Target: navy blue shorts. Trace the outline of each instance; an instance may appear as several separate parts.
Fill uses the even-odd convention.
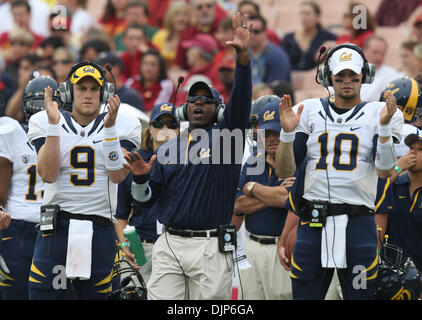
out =
[[[0,291],[2,299],[23,300],[28,300],[28,280],[30,268],[33,256],[35,243],[37,235],[36,224],[19,220],[12,219],[11,223],[7,229],[3,230],[0,254],[4,259],[10,272],[4,282],[0,282]]]
[[[358,300],[362,299],[369,300],[373,299],[373,295],[376,279],[378,267],[377,242],[376,227],[373,216],[359,216],[349,217],[346,232],[346,256],[347,268],[341,269],[337,269],[339,279],[342,289],[344,299]],[[293,251],[293,259],[291,272],[293,299],[302,300],[311,300],[324,299],[332,279],[334,268],[322,268],[321,261],[321,240],[322,228],[317,228],[309,227],[309,224],[298,224],[297,239]]]
[[[116,236],[113,228],[93,224],[92,251],[91,278],[88,280],[72,279],[74,280],[65,279],[65,273],[69,220],[65,219],[60,219],[54,232],[39,231],[35,246],[34,257],[30,272],[29,285],[29,298],[33,300],[64,299],[106,299],[107,295],[111,290],[111,284],[113,273],[113,267],[117,251],[116,240]]]

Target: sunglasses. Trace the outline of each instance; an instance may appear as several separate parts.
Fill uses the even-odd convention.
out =
[[[23,41],[19,41],[15,40],[10,42],[12,44],[10,45],[16,46],[14,45],[25,46],[29,46],[29,44]]]
[[[72,60],[68,59],[63,59],[61,60],[53,60],[52,63],[53,65],[62,64],[68,64],[72,63]]]
[[[203,8],[207,7],[205,8],[210,9],[214,6],[213,5],[212,3],[208,3],[208,4],[201,5],[197,5],[196,7],[198,10],[202,10],[202,8]]]
[[[173,129],[173,130],[178,128],[178,122],[173,120],[163,121],[165,120],[156,120],[152,121],[152,126],[155,128],[160,129],[164,127],[165,124],[169,129]]]
[[[217,104],[217,101],[214,99],[206,96],[202,96],[202,95],[200,96],[189,96],[187,100],[190,103],[195,103],[199,98],[203,103],[208,104]]]

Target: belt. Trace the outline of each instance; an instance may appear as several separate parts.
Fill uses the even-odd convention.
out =
[[[278,240],[278,238],[276,237],[272,238],[268,237],[257,237],[252,234],[249,235],[249,236],[251,240],[253,240],[261,244],[268,245],[273,244],[277,244]]]
[[[333,216],[346,214],[349,216],[356,216],[373,215],[374,211],[363,205],[340,204],[326,203],[327,207],[327,216]],[[312,201],[305,200],[305,208],[312,208]],[[309,211],[308,214],[310,213]]]
[[[155,244],[156,241],[155,240],[141,239],[140,239],[142,243],[153,244]]]
[[[106,227],[114,227],[113,222],[109,219],[100,216],[94,215],[74,214],[64,211],[60,211],[56,218],[61,219],[70,219],[83,220],[87,220],[91,221],[96,224]]]
[[[217,237],[217,230],[200,231],[185,229],[176,229],[169,227],[165,227],[165,231],[172,235],[175,235],[183,237]]]

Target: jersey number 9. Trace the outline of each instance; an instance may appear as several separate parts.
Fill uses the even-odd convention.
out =
[[[70,155],[70,163],[73,169],[85,169],[86,171],[85,177],[81,178],[79,174],[71,174],[70,179],[71,183],[76,186],[81,186],[88,187],[92,185],[95,181],[95,150],[89,146],[76,146],[71,150]]]

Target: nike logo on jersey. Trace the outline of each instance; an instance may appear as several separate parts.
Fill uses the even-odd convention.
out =
[[[351,126],[350,131],[355,131],[361,128],[362,127],[358,127],[354,128],[352,127]]]
[[[405,196],[399,195],[399,199],[403,199],[407,197]]]
[[[301,226],[311,223],[309,221],[301,221],[300,224]]]
[[[103,141],[104,140],[99,140],[97,141],[93,140],[93,144],[96,144]]]

